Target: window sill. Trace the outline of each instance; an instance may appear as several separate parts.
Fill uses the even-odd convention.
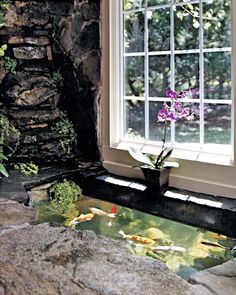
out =
[[[199,162],[219,165],[230,166],[234,166],[234,163],[232,159],[232,147],[229,145],[211,144],[207,144],[202,147],[197,144],[176,144],[173,148],[171,159],[176,160],[183,160]],[[150,141],[145,142],[129,140],[125,140],[111,147],[120,150],[128,151],[129,147],[133,146],[137,147],[141,149],[143,153],[153,154],[154,155],[158,155],[161,151],[161,146]]]

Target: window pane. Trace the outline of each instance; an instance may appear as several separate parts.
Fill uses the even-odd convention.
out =
[[[125,137],[128,138],[144,138],[145,127],[144,110],[144,102],[135,100],[126,100],[125,103],[125,124],[126,122],[125,129]]]
[[[162,142],[163,137],[164,133],[164,123],[162,122],[157,122],[157,114],[162,107],[163,109],[163,102],[150,102],[149,105],[149,136],[150,140],[161,142]],[[166,141],[169,142],[170,140],[170,126],[168,126],[167,131]]]
[[[124,6],[124,10],[137,9],[142,8],[144,5],[145,0],[124,0],[123,4]]]
[[[193,4],[191,4],[190,7],[187,5],[176,6],[175,17],[174,21],[175,23],[175,50],[198,49],[199,47],[199,5]],[[193,17],[193,14],[198,15],[195,17]]]
[[[170,88],[170,56],[166,55],[168,56],[150,56],[149,59],[149,96],[152,97],[165,97],[165,94],[166,90]]]
[[[124,29],[125,27],[124,36],[124,42],[125,52],[143,52],[144,50],[144,16],[142,12],[137,12],[139,13],[135,13],[129,14],[124,16]]]
[[[176,55],[175,58],[175,79],[176,91],[179,92],[190,89],[198,90],[199,88],[199,55],[197,54],[183,54],[181,55]]]
[[[231,54],[228,52],[219,52],[217,53],[205,53],[204,56],[205,78],[205,98],[212,99],[231,99]]]
[[[204,112],[205,116],[205,143],[227,144],[231,144],[231,106],[229,105],[213,104],[205,104]]]
[[[162,4],[170,4],[171,0],[148,0],[148,6],[154,6]]]
[[[143,96],[144,94],[144,57],[126,57],[125,60],[125,95],[128,96]]]
[[[192,120],[183,119],[176,122],[175,125],[175,141],[179,143],[199,143],[200,139],[200,135],[199,114],[199,104],[192,104],[190,103],[186,104],[185,102],[184,107],[190,108],[190,113],[194,115],[193,116]]]
[[[231,0],[215,0],[211,3],[207,2],[203,4],[204,16],[204,47],[211,48],[215,47],[218,48],[226,47],[230,47],[231,31]]]
[[[170,12],[169,8],[167,9],[159,9],[154,11],[150,11],[148,12],[149,18],[148,22],[149,28],[149,51],[156,51],[169,50],[170,48]]]

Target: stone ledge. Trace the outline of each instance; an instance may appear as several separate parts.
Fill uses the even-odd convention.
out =
[[[80,231],[72,230],[61,227],[50,227],[47,223],[35,226],[28,226],[0,234],[0,250],[1,254],[0,263],[0,278],[1,282],[0,293],[2,288],[8,291],[1,294],[38,294],[81,294],[91,295],[100,294],[107,295],[111,294],[122,295],[126,294],[139,295],[158,295],[192,295],[196,294],[192,286],[172,272],[167,269],[163,262],[156,260],[132,255],[121,241],[116,241],[97,235],[90,231]],[[14,280],[14,284],[10,283]]]
[[[232,260],[206,270],[197,273],[192,276],[191,277],[189,281],[193,284],[195,284],[197,287],[202,286],[208,290],[211,294],[220,295],[234,295],[236,291],[236,258]]]

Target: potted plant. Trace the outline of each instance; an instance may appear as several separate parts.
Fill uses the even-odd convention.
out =
[[[170,98],[170,102],[165,102],[162,107],[157,114],[157,122],[162,122],[164,127],[161,151],[157,156],[142,153],[141,150],[134,147],[130,147],[129,150],[130,155],[139,163],[135,166],[139,166],[142,171],[148,187],[161,191],[168,186],[169,174],[171,168],[175,167],[176,168],[180,166],[177,162],[167,161],[171,155],[174,148],[170,146],[166,146],[167,127],[171,122],[175,122],[184,119],[191,120],[193,117],[193,112],[191,115],[189,108],[183,106],[181,99],[189,95],[191,95],[191,91],[181,93],[171,90],[166,90],[166,96]]]

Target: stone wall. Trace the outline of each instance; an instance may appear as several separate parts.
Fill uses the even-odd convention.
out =
[[[97,144],[97,119],[96,114],[99,108],[100,66],[99,32],[100,0],[49,1],[15,1],[7,11],[5,24],[0,30],[1,44],[8,43],[8,48],[6,54],[17,61],[16,73],[11,73],[4,69],[2,60],[0,75],[0,104],[1,112],[6,115],[16,128],[21,132],[20,143],[12,160],[19,161],[53,162],[70,159],[72,155],[63,149],[61,143],[69,140],[70,136],[54,127],[63,122],[65,111],[72,122],[77,135],[77,143],[72,149],[78,158],[85,160],[99,160],[99,150]]]

